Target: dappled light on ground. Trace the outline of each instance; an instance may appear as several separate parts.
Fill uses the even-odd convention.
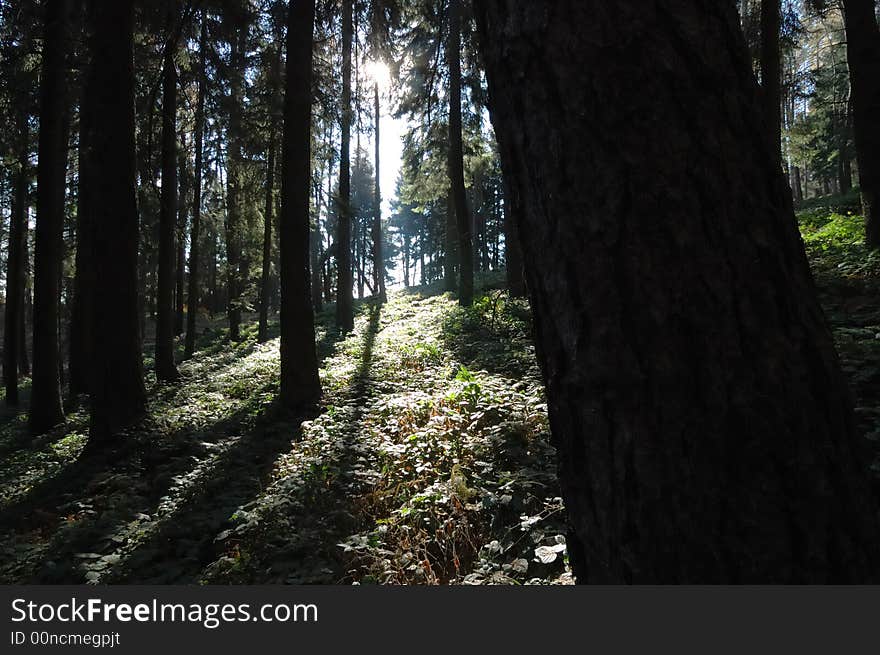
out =
[[[287,417],[274,406],[278,376],[278,339],[258,345],[252,325],[245,326],[243,342],[229,344],[222,329],[207,329],[195,357],[180,365],[181,383],[162,385],[150,380],[149,416],[126,437],[126,447],[105,462],[77,459],[87,431],[87,414],[74,412],[64,426],[32,443],[21,439],[22,418],[7,422],[0,437],[4,449],[0,577],[4,582],[117,583],[281,582],[286,583],[566,583],[564,530],[542,390],[529,337],[526,307],[496,290],[488,290],[472,309],[462,310],[449,296],[397,291],[383,307],[368,301],[359,306],[355,332],[339,341],[328,314],[319,318],[318,341],[324,397],[322,412],[316,417]]]

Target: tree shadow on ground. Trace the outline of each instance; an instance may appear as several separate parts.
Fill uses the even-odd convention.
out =
[[[232,414],[196,429],[184,428],[171,434],[155,430],[162,417],[152,416],[132,430],[119,449],[100,458],[75,458],[45,473],[42,478],[0,512],[0,529],[6,561],[0,568],[0,579],[9,582],[82,582],[89,573],[97,573],[129,558],[126,549],[147,539],[161,553],[158,559],[142,554],[134,562],[158,562],[139,579],[187,580],[190,567],[206,558],[213,536],[206,533],[226,520],[234,508],[260,492],[276,458],[289,447],[303,417],[280,418],[276,407],[267,401],[277,386],[275,379],[254,389]],[[323,330],[316,346],[323,359],[339,337],[335,330]],[[228,369],[256,348],[256,344],[243,344],[236,357],[224,362]],[[42,438],[48,442],[64,435],[63,427]],[[160,510],[170,515],[159,527],[153,525]],[[176,385],[165,385],[169,388],[154,389],[156,394],[172,393]],[[169,539],[182,542],[169,550]]]
[[[53,583],[80,583],[84,581],[176,583],[199,582],[207,565],[226,555],[232,541],[215,540],[218,534],[232,526],[230,518],[238,508],[260,497],[269,482],[276,461],[301,436],[300,425],[303,417],[285,417],[274,404],[264,400],[274,392],[278,380],[273,379],[254,390],[233,414],[195,430],[186,428],[167,434],[150,429],[153,416],[131,433],[122,448],[104,458],[76,459],[54,471],[0,512],[0,533],[10,537],[6,563],[0,570],[0,579],[8,582]],[[347,497],[326,480],[315,477],[300,491],[312,500],[302,523],[313,523],[341,508]],[[368,393],[370,364],[381,308],[371,305],[362,344],[361,358],[346,395],[355,400]],[[338,331],[325,329],[316,345],[321,359],[327,357],[338,340]],[[226,366],[231,368],[257,345],[245,344]],[[330,529],[323,551],[331,561],[336,542]],[[356,433],[359,416],[353,416],[350,433]],[[173,394],[174,384],[155,392]],[[344,453],[343,469],[355,454]],[[311,556],[317,551],[313,544],[306,549]],[[210,375],[224,368],[216,365]]]
[[[202,582],[207,567],[222,559],[227,569],[238,565],[242,556],[237,538],[227,536],[240,525],[251,526],[236,521],[237,510],[259,502],[269,484],[278,457],[290,450],[291,441],[302,438],[301,417],[293,420],[272,420],[269,413],[200,475],[205,484],[198,484],[173,512],[163,515],[159,526],[102,581],[117,583],[179,584]],[[288,535],[269,532],[265,537],[265,547],[274,562],[273,576],[285,578],[304,568],[326,577],[319,581],[331,582],[338,578],[336,550],[337,536],[348,533],[353,515],[345,506],[350,500],[345,472],[351,469],[357,454],[353,448],[343,448],[335,467],[338,475],[327,476],[316,473],[307,477],[295,491],[304,502],[293,522],[301,533],[314,535],[318,540],[291,543]],[[363,337],[361,358],[347,394],[350,400],[359,401],[368,393],[373,347],[379,324],[380,307],[370,304],[368,324]],[[349,438],[356,438],[360,413],[356,408],[346,432]],[[327,526],[328,516],[351,518]]]

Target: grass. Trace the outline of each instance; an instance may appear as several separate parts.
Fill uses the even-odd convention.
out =
[[[436,289],[395,290],[382,307],[369,301],[358,304],[355,331],[342,338],[332,326],[332,308],[318,317],[318,343],[324,399],[318,416],[290,418],[276,411],[278,368],[277,322],[270,325],[271,342],[257,344],[254,317],[247,317],[241,343],[229,344],[222,320],[204,323],[195,357],[180,364],[181,382],[160,385],[148,374],[149,414],[124,437],[126,447],[104,465],[78,458],[88,432],[85,409],[74,407],[64,425],[34,440],[26,438],[24,414],[0,415],[0,583],[159,583],[563,584],[572,582],[566,560],[564,514],[558,490],[545,401],[533,347],[528,306],[499,289],[499,279],[484,280],[473,307],[465,309]],[[822,302],[856,401],[858,428],[870,443],[880,438],[880,299],[876,255],[865,248],[862,219],[833,201],[800,212],[801,229]]]
[[[561,504],[556,487],[545,405],[530,339],[527,307],[489,285],[471,310],[462,310],[449,295],[428,295],[431,290],[395,291],[383,307],[367,301],[359,305],[355,331],[342,340],[331,326],[331,311],[318,317],[318,346],[322,361],[323,411],[309,420],[280,418],[274,406],[278,375],[278,340],[256,344],[254,323],[244,325],[242,343],[229,344],[220,320],[204,326],[195,357],[180,365],[181,383],[159,384],[148,374],[149,416],[125,436],[127,447],[105,466],[77,459],[86,439],[87,417],[82,408],[72,413],[64,425],[32,442],[24,437],[24,415],[14,415],[0,427],[0,579],[4,582],[107,583],[550,583],[567,582]],[[552,562],[534,555],[540,547],[557,550]]]

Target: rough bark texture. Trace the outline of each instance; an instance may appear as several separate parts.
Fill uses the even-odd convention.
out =
[[[28,135],[27,118],[19,111],[17,148],[18,152],[17,160],[13,173],[13,183],[9,238],[4,316],[4,339],[3,368],[6,404],[13,407],[19,403],[18,385],[18,377],[22,353],[25,349],[24,326],[25,291],[26,279],[28,192]]]
[[[866,221],[866,241],[873,248],[880,248],[880,31],[876,17],[874,0],[843,0],[846,23],[847,51],[851,85],[851,95],[853,127],[856,147],[863,209]]]
[[[516,189],[505,183],[504,200],[504,221],[505,243],[506,277],[509,291],[512,297],[526,297],[526,285],[522,249],[516,216],[522,210]]]
[[[199,270],[202,184],[203,150],[205,115],[205,96],[206,54],[207,40],[205,14],[202,10],[199,44],[199,63],[197,99],[195,122],[195,143],[192,218],[190,236],[189,271],[187,301],[187,323],[184,356],[191,357],[195,351],[196,320],[199,303]]]
[[[91,62],[87,82],[88,105],[92,107],[95,129],[91,133],[89,153],[89,198],[95,199],[90,211],[93,227],[91,234],[94,289],[91,324],[91,366],[93,373],[90,386],[92,394],[89,449],[99,448],[143,415],[145,405],[141,336],[138,315],[138,216],[135,191],[135,143],[133,41],[134,0],[118,0],[102,4],[93,12],[94,26],[91,42]]]
[[[62,271],[66,176],[69,127],[67,92],[67,63],[69,36],[70,4],[65,0],[46,3],[44,41],[40,90],[40,119],[37,179],[37,211],[35,232],[34,274],[33,367],[29,429],[34,434],[42,433],[64,420],[60,373],[59,320],[60,284]]]
[[[769,147],[754,77],[733,4],[710,1],[570,0],[537,1],[489,0],[475,4],[502,160],[509,183],[521,192],[523,212],[518,215],[536,330],[563,493],[570,519],[569,553],[579,583],[869,582],[877,579],[878,521],[854,431],[849,395],[815,291],[793,214],[788,187]]]
[[[380,109],[379,86],[377,81],[374,85],[374,100],[375,130],[374,141],[375,151],[374,156],[375,160],[374,181],[374,215],[372,225],[372,231],[373,286],[374,292],[383,303],[387,300],[385,284],[385,267],[383,251],[383,243],[381,220],[381,204],[380,167]]]
[[[781,143],[781,52],[780,42],[781,22],[781,0],[761,0],[761,96],[767,128],[780,168],[782,164]]]
[[[452,197],[456,220],[459,274],[459,301],[462,306],[470,306],[473,301],[474,269],[471,222],[467,199],[464,177],[461,102],[461,66],[460,62],[461,44],[461,0],[449,0],[449,38],[447,48],[447,57],[449,64],[450,83],[449,96],[449,158],[448,165]]]
[[[166,45],[162,76],[162,173],[159,228],[155,368],[157,378],[161,381],[171,381],[177,379],[178,373],[174,360],[174,322],[175,318],[174,297],[175,278],[174,273],[178,191],[176,114],[177,106],[177,74],[173,56],[174,46],[170,41]]]
[[[352,116],[351,57],[353,33],[352,14],[352,0],[342,0],[342,87],[341,110],[342,115],[337,233],[336,241],[337,271],[337,292],[336,323],[340,329],[347,332],[353,329],[353,305],[352,290],[353,286],[351,252],[351,196],[350,143]]]
[[[281,261],[281,354],[280,399],[283,407],[296,412],[311,409],[319,403],[321,395],[315,340],[315,329],[311,303],[309,262],[311,158],[312,54],[315,0],[296,0],[290,6],[287,41],[287,65],[281,183],[282,205],[279,226]]]

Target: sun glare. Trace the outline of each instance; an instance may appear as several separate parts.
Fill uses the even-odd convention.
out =
[[[367,65],[367,73],[370,79],[378,84],[381,90],[389,86],[391,80],[390,71],[388,65],[381,61],[370,61]]]

